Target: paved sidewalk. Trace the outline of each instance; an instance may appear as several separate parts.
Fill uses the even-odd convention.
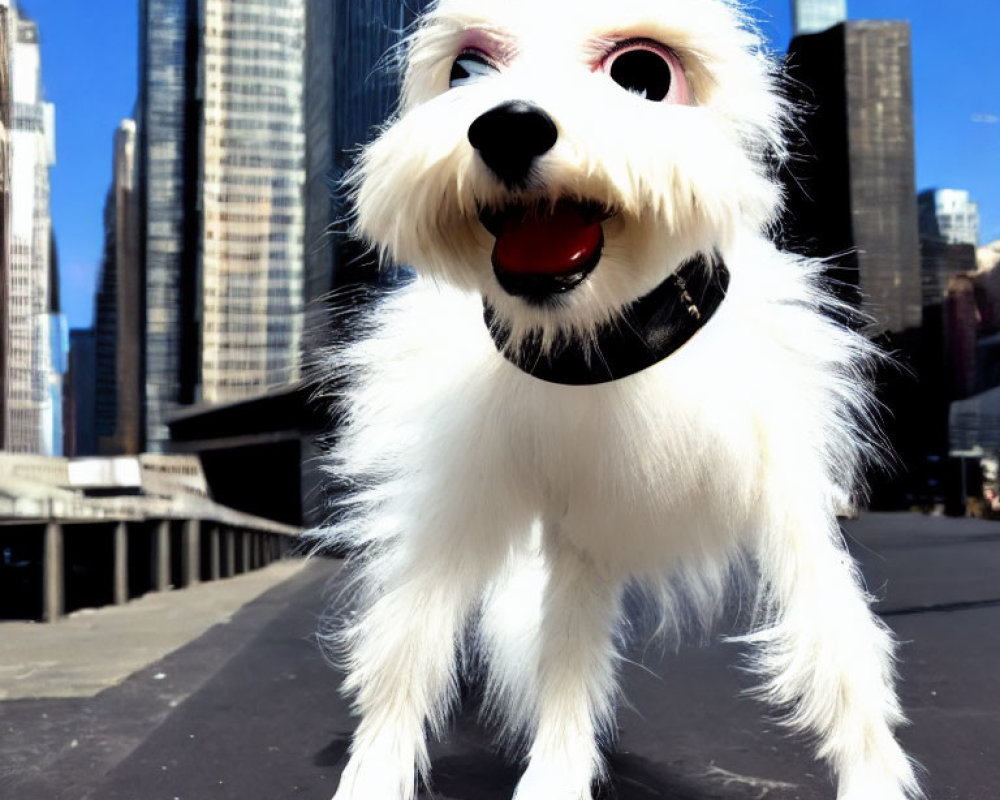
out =
[[[140,669],[155,662],[201,635],[214,625],[226,623],[237,610],[266,591],[289,578],[301,569],[303,561],[297,559],[274,562],[267,567],[227,579],[170,592],[150,593],[125,605],[81,610],[55,623],[0,622],[0,699],[89,697],[120,682]]]
[[[339,563],[318,559],[188,645],[94,698],[0,702],[0,800],[328,800],[337,785],[354,722],[336,690],[339,679],[319,654],[314,635],[328,583],[339,571]],[[901,732],[902,741],[927,770],[928,800],[996,800],[1000,793],[1000,667],[1000,524],[902,515],[869,515],[847,526],[852,550],[862,560],[870,589],[882,597],[879,609],[901,640],[901,698],[913,724]],[[619,712],[620,738],[610,760],[612,787],[597,800],[829,800],[835,796],[823,766],[814,761],[805,742],[790,740],[766,719],[767,710],[742,694],[748,682],[734,667],[739,648],[716,640],[707,647],[684,646],[677,653],[639,646],[622,669],[627,702]],[[477,722],[473,690],[447,737],[431,749],[436,800],[509,800],[520,770],[492,750],[488,732]]]

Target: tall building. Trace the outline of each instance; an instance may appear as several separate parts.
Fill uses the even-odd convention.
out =
[[[980,217],[978,204],[970,199],[969,191],[950,189],[932,189],[921,192],[918,198],[920,233],[922,238],[940,241],[950,244],[962,244],[978,246],[980,235]]]
[[[847,9],[846,0],[793,0],[792,4],[794,36],[819,32],[846,21],[847,17]]]
[[[844,300],[859,307],[873,322],[868,333],[889,338],[889,347],[918,374],[932,374],[926,365],[933,362],[939,371],[940,354],[931,355],[923,345],[922,277],[917,218],[910,34],[907,23],[887,21],[850,21],[816,34],[797,36],[789,45],[788,60],[792,91],[806,112],[801,121],[801,134],[785,185],[789,208],[785,221],[786,247],[827,260],[831,285]],[[941,454],[946,431],[943,418],[935,411],[934,399],[916,391],[916,384],[897,370],[879,374],[880,400],[890,411],[884,416],[885,432],[903,466],[895,477],[880,472],[870,476],[873,507],[895,509],[922,502],[938,503],[930,454]]]
[[[298,379],[303,297],[305,145],[303,125],[303,68],[306,0],[204,0],[203,89],[201,204],[203,222],[200,240],[201,266],[201,400],[213,405],[246,398]]]
[[[141,29],[138,171],[145,284],[145,407],[147,450],[162,450],[168,438],[166,421],[174,409],[198,402],[213,404],[235,401],[297,379],[302,306],[304,157],[303,98],[304,0],[144,0],[140,9]]]
[[[141,0],[140,8],[137,185],[139,201],[144,336],[141,354],[146,448],[160,452],[168,439],[167,416],[173,408],[195,402],[199,355],[197,312],[199,221],[198,182],[199,160],[198,122],[200,112],[198,77],[198,0]]]
[[[94,329],[72,329],[70,333],[70,345],[65,429],[66,435],[65,454],[70,457],[98,455],[98,443],[96,429],[96,403],[97,393],[96,376],[97,372],[96,337]]]
[[[804,106],[810,109],[802,123],[802,139],[785,185],[790,204],[786,225],[790,248],[815,256],[832,259],[830,272],[846,299],[860,304],[881,330],[897,334],[918,330],[921,324],[921,275],[916,196],[910,33],[908,23],[889,21],[851,21],[821,33],[794,38],[788,52],[789,71]]]
[[[137,206],[135,195],[135,154],[136,128],[133,120],[123,120],[115,133],[113,152],[113,177],[105,208],[105,253],[102,263],[95,308],[96,379],[95,415],[100,454],[111,455],[134,455],[142,452],[143,438],[141,407],[141,275],[139,265]]]
[[[6,431],[6,450],[28,453],[51,453],[53,446],[52,424],[54,412],[50,390],[52,368],[52,292],[56,289],[51,279],[51,221],[49,205],[49,169],[55,162],[54,106],[44,101],[41,78],[41,57],[37,24],[22,15],[17,21],[11,68],[13,110],[10,135],[11,156],[10,252],[7,303],[8,340]]]
[[[378,281],[375,263],[347,238],[343,222],[349,210],[343,192],[336,187],[362,144],[370,139],[375,128],[387,118],[396,103],[400,76],[391,57],[392,48],[428,1],[368,0],[360,3],[349,0],[308,0],[306,62],[306,107],[307,164],[305,241],[306,245],[305,297],[308,303],[307,324],[311,330],[320,325],[325,315],[318,301],[334,289],[352,283]]]
[[[55,237],[51,235],[49,253],[49,303],[47,319],[48,325],[48,363],[46,371],[47,401],[42,428],[42,452],[48,455],[59,456],[64,455],[64,420],[65,376],[68,370],[69,338],[68,319],[62,311],[60,301],[58,260]]]
[[[12,11],[7,0],[0,0],[0,342],[9,342],[8,308],[10,243],[9,239],[10,219],[10,184],[11,180],[10,143],[11,107],[11,87]],[[0,346],[0,452],[6,448],[7,406],[7,346]]]

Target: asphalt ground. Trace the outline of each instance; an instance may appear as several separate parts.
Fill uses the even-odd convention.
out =
[[[334,792],[354,723],[336,690],[339,678],[320,654],[314,639],[326,592],[339,571],[338,562],[318,560],[184,647],[91,698],[0,701],[0,799],[19,800],[276,800],[301,797],[327,800]],[[900,693],[912,724],[899,733],[905,746],[923,765],[929,800],[997,800],[1000,788],[1000,524],[902,515],[870,515],[847,525],[848,542],[863,565],[870,590],[881,598],[877,608],[901,640]],[[622,670],[627,700],[619,712],[620,736],[610,760],[612,782],[600,796],[634,800],[830,800],[835,794],[822,766],[810,757],[807,744],[787,738],[767,717],[767,710],[742,693],[750,684],[736,668],[738,648],[715,639],[707,646],[683,646],[677,653],[644,646],[631,653]],[[507,800],[516,784],[519,768],[493,751],[488,732],[477,723],[473,688],[447,739],[432,748],[434,793],[443,800]]]

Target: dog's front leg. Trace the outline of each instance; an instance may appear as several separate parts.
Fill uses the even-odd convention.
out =
[[[599,570],[586,553],[565,540],[553,524],[545,530],[545,553],[549,574],[544,596],[540,636],[535,730],[527,768],[515,792],[515,800],[591,800],[591,785],[603,768],[597,742],[598,735],[610,726],[615,692],[615,655],[611,632],[620,612],[621,582]]]
[[[457,543],[447,548],[412,547],[410,554],[391,552],[365,567],[372,574],[382,574],[372,600],[348,631],[347,677],[344,688],[355,695],[355,711],[362,716],[352,742],[351,753],[334,800],[412,800],[416,791],[415,768],[425,776],[429,768],[425,738],[427,724],[436,730],[442,726],[454,685],[456,653],[468,611],[482,582],[482,564],[470,558],[467,551]]]
[[[893,728],[904,720],[893,686],[893,641],[890,633],[872,613],[855,564],[843,545],[835,516],[816,511],[787,509],[775,515],[773,524],[759,541],[758,556],[766,591],[765,605],[770,624],[751,638],[758,646],[757,662],[767,679],[764,688],[766,698],[788,713],[789,725],[816,736],[818,755],[830,763],[839,781],[838,800],[900,800],[920,796],[911,764],[893,736]]]

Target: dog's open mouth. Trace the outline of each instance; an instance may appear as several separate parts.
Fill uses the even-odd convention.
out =
[[[550,206],[511,205],[499,210],[484,210],[480,215],[481,222],[496,238],[492,259],[495,274],[502,288],[510,294],[541,303],[547,298],[570,291],[581,283],[594,269],[600,260],[604,242],[602,223],[610,214],[600,205],[564,199]]]

